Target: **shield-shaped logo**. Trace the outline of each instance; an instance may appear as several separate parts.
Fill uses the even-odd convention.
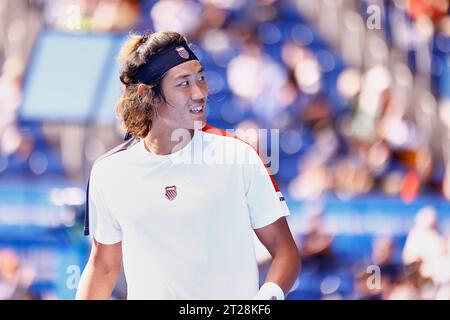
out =
[[[177,47],[176,49],[180,57],[185,58],[183,59],[188,59],[189,57],[189,53],[184,47],[180,46],[181,47]]]
[[[175,199],[177,195],[177,193],[176,186],[168,186],[166,187],[165,188],[165,195],[167,199],[171,201]]]

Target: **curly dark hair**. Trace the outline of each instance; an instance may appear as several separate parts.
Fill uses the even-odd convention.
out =
[[[123,46],[118,58],[121,65],[120,78],[125,87],[124,91],[116,107],[116,114],[122,122],[122,125],[128,134],[136,138],[144,138],[149,132],[152,125],[152,121],[157,115],[157,111],[156,106],[165,100],[161,87],[161,82],[164,75],[157,79],[152,84],[144,84],[147,88],[146,94],[141,96],[138,92],[138,86],[142,83],[137,83],[134,78],[138,68],[149,60],[151,56],[170,47],[180,45],[187,43],[187,39],[182,35],[176,32],[168,31],[151,33],[143,35],[134,35],[133,33]]]

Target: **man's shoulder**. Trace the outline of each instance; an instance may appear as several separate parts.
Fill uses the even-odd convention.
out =
[[[124,156],[125,152],[131,149],[135,145],[139,142],[139,140],[132,138],[118,145],[106,152],[99,156],[94,162],[92,170],[103,170],[103,169],[107,170],[111,169],[110,165],[114,164],[117,160]]]
[[[210,125],[206,125],[202,130],[203,134],[208,137],[211,141],[219,143],[225,143],[233,145],[245,149],[249,149],[247,148],[253,149],[249,144],[241,139],[230,131],[227,131]]]

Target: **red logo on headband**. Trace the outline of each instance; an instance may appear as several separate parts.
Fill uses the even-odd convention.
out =
[[[183,59],[188,59],[189,57],[189,53],[184,47],[180,46],[181,47],[177,47],[176,49],[180,57],[185,58]]]

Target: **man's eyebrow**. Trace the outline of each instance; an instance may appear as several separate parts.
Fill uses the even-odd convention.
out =
[[[174,79],[187,78],[192,74],[181,74],[176,76],[175,75]],[[204,68],[202,67],[196,72],[199,73],[204,72]]]

